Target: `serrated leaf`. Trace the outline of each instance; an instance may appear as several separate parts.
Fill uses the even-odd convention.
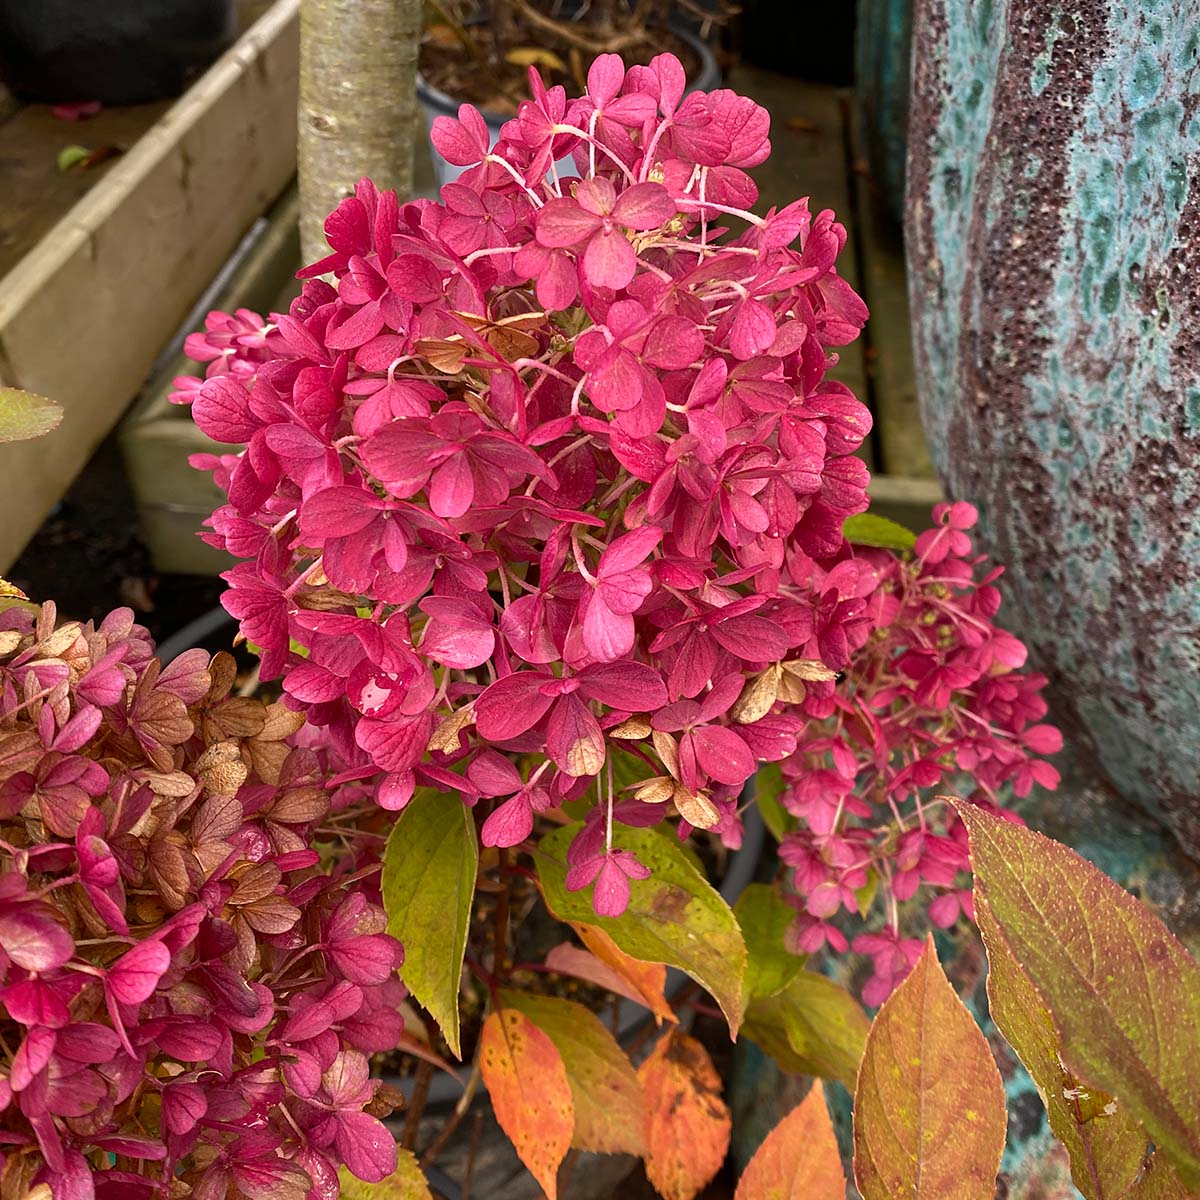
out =
[[[835,1136],[821,1084],[815,1081],[804,1101],[778,1123],[754,1154],[738,1183],[734,1200],[845,1200],[846,1182]]]
[[[1108,1095],[1085,1087],[1063,1066],[1061,1037],[1045,1004],[1009,951],[987,907],[977,906],[977,921],[988,950],[988,992],[990,1013],[998,1029],[1017,1053],[1038,1088],[1048,1114],[1051,1130],[1068,1151],[1074,1183],[1087,1200],[1111,1200],[1128,1197],[1143,1167],[1149,1136],[1130,1110]]]
[[[498,995],[498,1006],[521,1011],[552,1041],[563,1062],[574,1105],[573,1147],[588,1151],[640,1155],[645,1152],[644,1124],[646,1116],[641,1088],[631,1061],[594,1012],[574,1001],[513,990],[502,990]]]
[[[855,544],[901,551],[911,549],[916,541],[916,534],[899,523],[873,513],[865,512],[847,518],[843,526],[843,533],[847,541]]]
[[[389,932],[403,943],[406,957],[400,975],[414,997],[423,1005],[438,1024],[453,1054],[461,1058],[458,1001],[461,977],[478,867],[478,849],[474,825],[469,813],[457,796],[420,788],[399,816],[389,837],[384,858],[382,890]]]
[[[777,763],[767,763],[759,766],[755,775],[755,800],[764,823],[776,841],[780,841],[796,827],[797,819],[783,808],[780,797],[784,787],[781,766]]]
[[[1003,966],[1006,957],[1016,963],[1054,1022],[1065,1066],[1087,1089],[1104,1091],[1130,1110],[1188,1188],[1200,1191],[1200,1077],[1194,1060],[1200,1043],[1200,966],[1152,912],[1075,852],[1039,834],[960,802],[955,807],[967,828],[975,883],[975,904],[991,939],[984,944]],[[1013,1027],[1014,1036],[1024,1041],[1022,1029]]]
[[[41,437],[55,429],[63,419],[63,411],[60,405],[49,399],[20,389],[0,388],[0,443],[20,441]]]
[[[731,1117],[721,1095],[721,1080],[706,1050],[698,1041],[674,1029],[661,1038],[637,1072],[645,1100],[647,1113],[645,1166],[648,1178],[664,1200],[691,1200],[712,1180],[724,1162],[731,1136]]]
[[[344,1167],[339,1169],[340,1200],[432,1200],[432,1194],[413,1152],[397,1146],[398,1166],[395,1172],[377,1183],[366,1183],[356,1178]]]
[[[582,922],[572,922],[572,927],[593,955],[622,978],[637,995],[639,1003],[644,1004],[654,1015],[659,1024],[664,1020],[675,1023],[677,1019],[665,995],[666,967],[662,962],[645,962],[626,954],[602,928]]]
[[[792,981],[804,966],[805,957],[790,952],[785,945],[785,937],[797,913],[780,898],[775,889],[766,884],[752,883],[746,887],[734,905],[734,913],[745,936],[748,957],[744,983],[744,1003],[778,994]]]
[[[480,1068],[498,1122],[511,1141],[517,1153],[550,1200],[557,1200],[557,1169],[570,1148],[574,1123],[574,1103],[563,1061],[552,1040],[523,1013],[515,1009],[501,1009],[490,1014],[482,1029]]]
[[[743,1033],[757,1044],[787,1072],[813,1075],[842,1082],[849,1090],[853,1090],[870,1025],[868,1017],[853,996],[837,983],[811,970],[801,970],[783,992],[756,1000],[748,1008]]]
[[[911,973],[884,1002],[870,1030],[854,1095],[854,1174],[863,1200],[892,1200],[900,1195],[920,1200],[993,1200],[1005,1140],[1006,1118],[1003,1083],[984,1036],[940,968],[931,936]]]
[[[567,848],[582,827],[577,824],[560,828],[543,838],[535,853],[541,885],[550,910],[563,921],[594,925],[604,931],[621,950],[639,960],[665,963],[679,968],[707,989],[720,1006],[734,1035],[741,1021],[741,985],[746,963],[746,945],[731,908],[691,863],[679,846],[652,829],[621,827],[616,842],[622,848],[632,851],[651,872],[649,879],[631,881],[631,902],[621,918],[595,916],[588,891],[568,892],[565,885]]]

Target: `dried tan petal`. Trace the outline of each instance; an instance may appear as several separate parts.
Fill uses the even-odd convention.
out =
[[[776,701],[782,670],[779,664],[773,664],[765,670],[747,681],[741,693],[730,709],[734,721],[740,724],[751,724],[767,715]]]
[[[635,714],[607,732],[609,737],[626,740],[642,740],[651,734],[651,726],[648,718],[641,714]]]
[[[283,878],[280,869],[272,862],[252,864],[232,876],[235,887],[229,903],[239,906],[250,904],[272,895]]]
[[[435,729],[428,742],[428,749],[449,753],[457,752],[460,747],[459,735],[461,731],[474,723],[475,717],[473,704],[469,703],[462,708],[454,712],[440,723]]]
[[[291,753],[291,748],[285,741],[263,741],[252,739],[243,744],[243,757],[249,759],[249,766],[262,782],[274,787],[279,785],[283,765]]]
[[[294,734],[304,725],[305,719],[303,713],[293,711],[281,702],[272,702],[265,707],[266,718],[261,730],[255,737],[261,741],[280,741]]]
[[[226,698],[235,683],[237,671],[236,660],[228,653],[223,651],[215,654],[209,665],[209,672],[212,680],[207,699],[209,704],[214,704]]]
[[[812,682],[830,682],[837,678],[837,673],[818,660],[804,659],[784,661],[781,665],[785,673],[802,680]]]
[[[247,924],[258,933],[269,935],[280,935],[292,929],[301,918],[302,911],[281,896],[268,896],[250,905],[243,910],[242,914]]]
[[[257,736],[264,727],[266,720],[265,706],[257,698],[233,696],[208,709],[204,717],[204,736],[207,743],[233,738],[247,738]]]
[[[16,773],[27,770],[38,762],[43,755],[44,751],[38,736],[32,729],[4,734],[0,741],[0,782]]]
[[[657,777],[635,785],[633,794],[635,799],[650,804],[662,803],[672,798],[676,786],[674,780],[668,777]]]
[[[9,630],[5,631],[0,631],[0,656],[6,656],[14,652],[20,645],[23,639],[22,635],[18,632],[14,630]]]
[[[72,647],[80,635],[81,629],[79,622],[69,622],[55,630],[42,640],[38,648],[38,658],[59,658]]]
[[[676,809],[683,818],[696,828],[709,829],[715,826],[720,820],[719,811],[707,795],[702,792],[693,792],[681,784],[675,788],[673,797]]]
[[[677,743],[671,735],[655,729],[652,733],[652,740],[656,751],[664,767],[674,779],[679,779],[679,760]]]
[[[289,789],[277,798],[269,810],[269,816],[272,821],[288,824],[304,824],[319,820],[329,809],[329,800],[327,794],[323,789],[314,786]]]
[[[198,882],[200,874],[198,861],[191,852],[183,835],[173,830],[165,835],[156,835],[149,843],[147,849],[147,865],[151,881],[163,900],[171,910],[176,911],[184,906],[192,886],[193,876],[188,867],[194,870]]]
[[[205,772],[223,764],[240,761],[240,744],[233,740],[224,740],[208,746],[194,762],[193,769],[198,776],[202,776]]]
[[[197,785],[192,776],[183,771],[162,772],[145,770],[134,773],[137,778],[147,784],[156,795],[178,798],[190,795]]]
[[[305,586],[294,598],[298,608],[314,611],[337,611],[355,607],[356,598],[331,586],[311,587]]]
[[[213,795],[202,802],[196,811],[191,824],[191,839],[194,845],[210,841],[222,841],[232,836],[241,826],[243,819],[243,809],[241,803],[232,797],[223,795]]]

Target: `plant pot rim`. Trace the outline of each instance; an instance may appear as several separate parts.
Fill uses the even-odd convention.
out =
[[[669,27],[670,32],[684,41],[696,52],[701,64],[695,78],[687,81],[687,91],[707,91],[719,85],[721,80],[720,71],[714,54],[707,42],[692,31],[673,22]],[[464,101],[457,99],[433,85],[418,71],[416,78],[416,87],[419,100],[428,108],[436,111],[438,115],[457,116],[458,109]],[[490,127],[498,129],[513,117],[486,109],[480,109],[481,115]]]

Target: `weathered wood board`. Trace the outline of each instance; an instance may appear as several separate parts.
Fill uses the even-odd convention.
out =
[[[64,405],[66,416],[56,433],[36,443],[0,447],[0,479],[4,479],[4,514],[0,524],[0,570],[10,563],[138,390],[152,362],[250,225],[282,191],[295,171],[299,0],[279,1],[157,122],[0,282],[0,381],[50,396]]]

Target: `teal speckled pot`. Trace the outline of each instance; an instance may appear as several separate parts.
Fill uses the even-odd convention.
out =
[[[1058,716],[1087,735],[1101,768],[1120,794],[1163,815],[1192,854],[1200,853],[1200,290],[1200,0],[1085,0],[1069,5],[1040,0],[915,0],[906,220],[918,387],[935,464],[950,495],[979,504],[983,547],[1007,567],[1004,615],[1050,677]]]

